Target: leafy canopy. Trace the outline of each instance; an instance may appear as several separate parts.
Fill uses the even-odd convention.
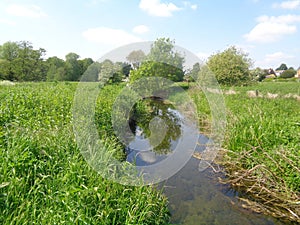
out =
[[[231,85],[241,85],[247,83],[250,79],[250,72],[249,68],[251,64],[251,60],[245,53],[233,46],[222,52],[212,55],[208,60],[207,65],[209,68],[215,75],[217,79],[220,84]]]

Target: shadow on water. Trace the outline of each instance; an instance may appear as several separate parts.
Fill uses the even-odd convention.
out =
[[[287,224],[270,217],[255,213],[243,208],[242,203],[237,200],[239,194],[228,186],[218,182],[218,178],[221,174],[216,174],[213,170],[209,168],[203,172],[199,172],[198,168],[200,160],[192,157],[182,169],[172,177],[158,185],[159,189],[163,190],[164,194],[168,197],[170,210],[172,216],[171,220],[172,224],[203,225],[279,225]],[[163,160],[171,154],[180,138],[183,131],[187,128],[182,121],[182,117],[180,113],[173,108],[171,104],[167,104],[159,99],[147,99],[139,103],[135,106],[130,119],[130,129],[135,135],[135,139],[130,142],[127,150],[127,161],[134,163],[139,166],[151,165]],[[204,136],[199,135],[199,144],[194,152],[200,152],[204,150],[203,146],[210,140]],[[155,136],[151,131],[156,130],[159,124],[159,136]]]

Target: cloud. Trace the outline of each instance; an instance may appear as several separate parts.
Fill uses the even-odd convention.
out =
[[[198,9],[198,5],[196,4],[192,4],[192,3],[188,1],[184,1],[183,3],[185,7],[188,7],[193,10],[197,10]]]
[[[297,28],[296,23],[300,22],[300,16],[298,15],[282,15],[284,16],[273,17],[275,16],[268,17],[270,16],[262,16],[257,18],[258,23],[249,33],[244,35],[244,37],[248,42],[252,42],[265,43],[275,42],[279,40],[284,36],[293,34],[297,32]]]
[[[0,19],[0,23],[3,24],[5,24],[11,26],[15,26],[16,24],[16,22],[10,20],[4,19]]]
[[[11,4],[6,8],[6,12],[11,15],[21,17],[38,18],[44,17],[47,16],[46,13],[44,13],[40,7],[36,5],[25,5],[15,4]]]
[[[149,32],[149,28],[147,26],[143,25],[139,25],[133,28],[133,32],[137,34],[143,34]]]
[[[173,12],[179,11],[183,9],[180,8],[172,3],[161,3],[161,1],[159,0],[141,0],[139,4],[140,9],[147,12],[148,14],[152,16],[163,17],[169,17],[173,16]]]
[[[204,61],[208,59],[209,58],[211,54],[204,52],[201,52],[197,53],[198,58]]]
[[[110,46],[116,47],[124,45],[131,43],[138,42],[142,41],[143,40],[125,31],[120,29],[116,29],[105,27],[98,27],[96,28],[91,28],[83,32],[82,34],[85,39],[91,42],[103,44],[108,45],[112,45]]]
[[[280,3],[275,3],[273,4],[273,8],[277,8],[286,9],[292,10],[300,8],[300,0],[292,0],[290,1],[284,1]]]
[[[265,68],[272,67],[274,68],[278,66],[282,63],[283,63],[287,60],[289,60],[295,58],[293,55],[291,55],[281,52],[276,52],[274,53],[265,55],[263,60],[256,63],[259,65]]]

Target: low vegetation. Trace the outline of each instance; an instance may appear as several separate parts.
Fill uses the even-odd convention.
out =
[[[1,86],[0,91],[0,191],[0,224],[7,224],[150,224],[167,224],[169,217],[166,198],[151,187],[137,187],[123,186],[104,179],[85,162],[75,142],[72,128],[71,105],[77,84],[73,83],[24,83],[11,86]],[[108,133],[110,132],[105,111],[114,102],[110,95],[112,91],[110,86],[105,93],[111,97],[101,99],[108,100],[101,103],[104,108],[102,116],[97,118],[99,128]]]
[[[300,207],[299,203],[300,187],[300,141],[299,137],[300,131],[300,99],[296,96],[300,96],[300,88],[298,83],[262,83],[245,87],[224,88],[228,119],[227,126],[227,133],[224,145],[223,157],[219,163],[223,164],[228,179],[223,181],[229,183],[242,193],[247,194],[241,198],[251,209],[285,219],[300,222]],[[206,110],[208,105],[199,98],[196,102],[203,122],[209,120],[210,112]],[[254,95],[249,96],[251,89]]]

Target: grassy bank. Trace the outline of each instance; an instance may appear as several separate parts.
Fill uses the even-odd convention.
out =
[[[224,87],[224,95],[227,109],[227,129],[226,138],[224,144],[225,153],[222,161],[229,179],[226,181],[242,192],[248,194],[242,199],[247,206],[259,212],[263,212],[278,217],[289,220],[300,222],[300,137],[300,84],[296,83],[262,83],[246,87],[238,87],[232,88]],[[204,96],[200,97],[195,97],[199,112],[203,121],[206,121],[210,119],[207,102],[203,101]]]
[[[12,86],[0,86],[0,224],[166,224],[169,219],[166,199],[159,193],[150,187],[132,187],[120,185],[101,178],[95,171],[90,168],[81,155],[74,138],[72,127],[72,119],[71,110],[73,97],[77,84],[73,83],[25,83]],[[118,92],[108,89],[106,94],[99,101],[96,121],[103,137],[109,136],[111,129],[107,124],[109,108],[113,102],[111,94]],[[123,158],[122,152],[119,152],[118,157]]]

